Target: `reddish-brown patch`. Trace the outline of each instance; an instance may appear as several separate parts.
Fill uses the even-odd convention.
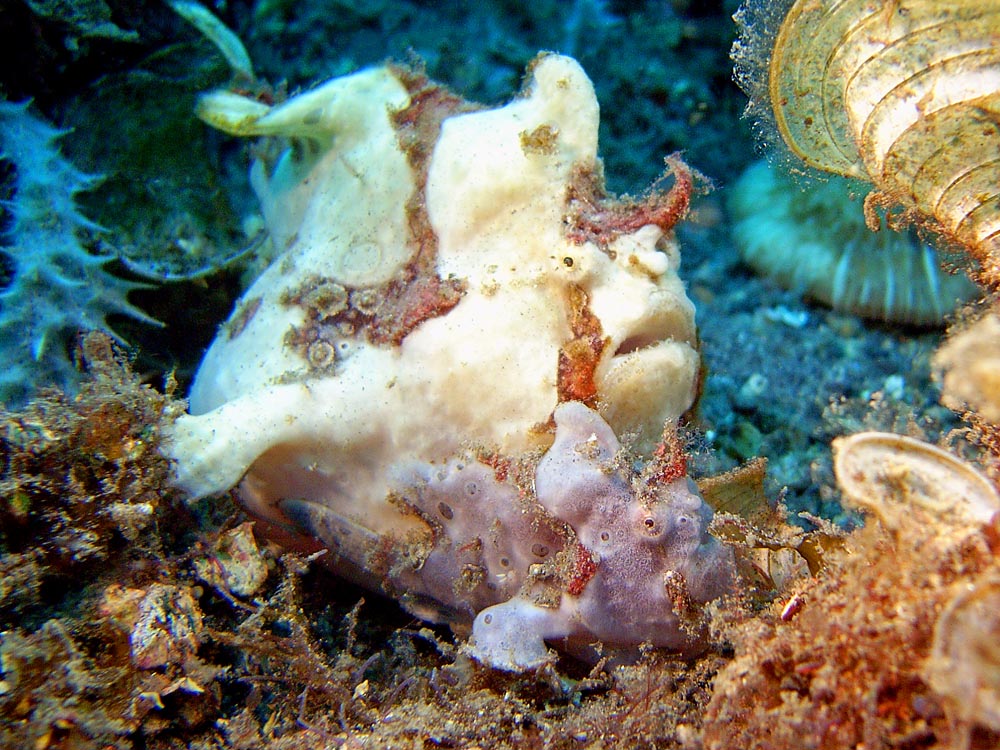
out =
[[[477,537],[472,540],[457,548],[458,555],[463,555],[469,553],[473,553],[477,555],[481,552],[483,545],[482,538]]]
[[[231,340],[240,335],[259,310],[262,300],[259,295],[245,300],[239,304],[236,313],[223,327],[227,340]]]
[[[666,484],[686,475],[688,457],[678,430],[677,422],[667,422],[664,427],[661,440],[654,450],[651,460],[644,471],[644,475],[648,483],[654,486]]]
[[[567,237],[574,243],[581,244],[589,241],[606,250],[611,243],[621,235],[631,233],[647,225],[656,225],[666,233],[686,216],[695,187],[695,180],[708,185],[708,180],[685,163],[677,152],[665,158],[667,169],[661,179],[672,173],[675,182],[666,193],[652,189],[642,200],[610,198],[604,193],[601,176],[590,170],[576,174],[570,189]]]
[[[580,401],[592,407],[596,405],[597,387],[595,381],[595,373],[602,353],[609,342],[608,338],[603,336],[600,320],[589,310],[589,297],[582,288],[572,284],[569,288],[569,322],[573,337],[560,348],[557,367],[557,390],[559,402],[570,401]]]
[[[373,343],[399,345],[407,335],[424,321],[446,313],[458,303],[464,292],[465,282],[449,279],[443,280],[436,275],[422,275],[415,271],[409,279],[407,273],[399,283],[394,282],[389,285],[386,298],[379,307],[372,325],[368,330],[368,337]]]
[[[496,481],[502,483],[506,482],[510,476],[513,463],[511,459],[500,454],[499,452],[494,451],[487,453],[481,454],[478,459],[485,465],[490,467],[493,471]]]
[[[663,581],[665,591],[673,612],[690,625],[694,624],[693,620],[697,611],[691,598],[687,585],[686,580],[682,574],[673,570],[668,570],[664,576]]]
[[[269,106],[273,106],[284,103],[287,99],[287,84],[283,82],[274,87],[266,81],[258,79],[250,81],[239,79],[233,81],[229,88],[229,92],[251,99]]]
[[[382,582],[386,591],[392,591],[389,575],[394,563],[399,560],[399,553],[396,547],[398,540],[387,534],[378,536],[378,540],[371,545],[364,563],[364,569]],[[325,561],[329,565],[331,561]]]
[[[446,89],[432,82],[421,72],[402,67],[394,67],[394,72],[410,92],[410,104],[391,115],[400,146],[405,153],[415,176],[416,188],[406,205],[413,254],[411,262],[379,295],[382,300],[367,331],[372,343],[397,345],[423,321],[446,313],[457,304],[465,290],[465,282],[458,279],[441,279],[436,272],[437,238],[427,214],[425,199],[427,172],[431,155],[438,139],[443,121],[454,114],[471,111],[477,108]]]
[[[436,266],[438,240],[427,215],[425,193],[428,164],[439,135],[442,122],[452,115],[477,108],[430,80],[420,72],[397,66],[392,70],[407,88],[411,97],[409,105],[391,114],[399,143],[413,171],[416,186],[405,207],[409,231],[410,261],[389,281],[376,287],[356,288],[339,286],[335,279],[312,277],[284,297],[282,303],[304,307],[306,315],[303,325],[290,329],[285,338],[285,344],[300,351],[314,369],[326,369],[335,365],[337,341],[362,336],[375,345],[398,345],[424,321],[445,314],[459,302],[466,288],[465,280],[438,276]],[[346,301],[334,307],[329,302],[333,295],[320,292],[337,287]]]
[[[392,66],[392,71],[407,89],[410,95],[409,105],[391,114],[400,146],[407,155],[410,164],[418,175],[419,188],[423,191],[427,169],[432,150],[437,141],[442,123],[446,118],[459,113],[474,111],[480,108],[432,81],[422,72],[403,66]]]
[[[598,566],[591,554],[583,545],[577,544],[577,552],[572,572],[571,578],[566,587],[566,592],[573,596],[579,596],[585,589],[590,580],[593,578],[597,571]]]

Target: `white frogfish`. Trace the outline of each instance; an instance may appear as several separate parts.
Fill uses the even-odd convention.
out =
[[[597,147],[599,108],[591,83],[574,59],[542,54],[531,64],[522,94],[498,109],[477,108],[413,71],[389,65],[338,78],[272,107],[228,92],[207,95],[198,106],[202,119],[233,134],[263,137],[251,175],[278,258],[245,293],[202,361],[190,394],[190,412],[171,424],[164,450],[175,463],[175,484],[196,498],[235,487],[262,532],[291,547],[330,549],[325,559],[342,575],[395,596],[417,615],[472,630],[471,653],[482,662],[511,671],[532,668],[549,658],[545,643],[579,653],[596,641],[627,649],[646,641],[687,654],[700,648],[705,634],[696,619],[699,605],[732,588],[732,552],[706,532],[712,514],[685,476],[658,484],[642,481],[620,460],[617,432],[639,453],[652,450],[666,422],[675,422],[695,401],[699,366],[693,307],[677,274],[679,255],[671,228],[685,214],[694,176],[677,158],[667,159],[673,187],[632,200],[606,195]]]

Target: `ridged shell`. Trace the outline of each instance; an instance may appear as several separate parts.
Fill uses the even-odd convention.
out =
[[[895,0],[800,0],[791,7],[778,33],[770,62],[769,87],[776,124],[789,147],[808,164],[827,171],[870,180],[887,200],[917,209],[930,219],[928,226],[965,246],[978,258],[988,279],[1000,283],[1000,3],[990,0]]]

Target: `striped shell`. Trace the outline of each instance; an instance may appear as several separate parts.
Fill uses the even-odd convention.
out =
[[[1000,2],[985,0],[798,0],[787,14],[777,34],[770,62],[769,79],[770,97],[778,130],[790,148],[805,162],[820,169],[871,181],[876,187],[875,203],[916,209],[925,217],[921,222],[966,247],[980,261],[985,279],[1000,284]]]

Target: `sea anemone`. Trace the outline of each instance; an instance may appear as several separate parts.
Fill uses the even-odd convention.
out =
[[[942,270],[936,251],[922,240],[915,230],[871,232],[866,225],[860,201],[851,199],[864,192],[845,178],[831,176],[827,180],[794,179],[763,161],[753,164],[730,189],[728,204],[733,218],[732,235],[743,259],[758,272],[774,279],[777,283],[838,310],[888,322],[925,326],[938,325],[962,301],[974,295],[976,289],[964,274],[952,274]]]

